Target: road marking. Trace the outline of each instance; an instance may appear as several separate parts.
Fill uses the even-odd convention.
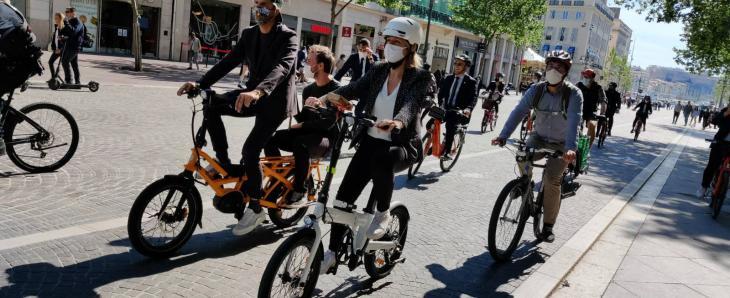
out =
[[[42,232],[0,240],[0,250],[6,250],[20,247],[44,242],[89,234],[123,227],[127,225],[128,217],[119,217],[107,220],[82,224],[60,229]],[[505,151],[507,150],[502,148],[479,152],[461,155],[460,159],[469,159]],[[203,200],[204,210],[213,209],[212,200]],[[332,186],[342,183],[342,177],[333,179]],[[426,166],[436,164],[440,162],[436,159],[422,164]]]

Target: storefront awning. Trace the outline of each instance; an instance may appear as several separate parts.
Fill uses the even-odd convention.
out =
[[[524,52],[522,60],[523,60],[523,62],[529,61],[533,61],[544,62],[545,61],[544,57],[543,57],[530,48],[527,48]]]

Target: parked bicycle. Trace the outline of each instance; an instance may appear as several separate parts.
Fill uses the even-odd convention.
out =
[[[187,96],[195,105],[191,123],[191,131],[194,147],[191,155],[182,173],[175,175],[168,175],[147,186],[137,198],[130,211],[127,229],[132,246],[141,254],[151,257],[170,257],[191,238],[196,225],[201,225],[203,206],[200,195],[194,183],[198,183],[209,187],[216,193],[212,203],[218,211],[225,213],[233,213],[236,218],[240,219],[250,198],[244,195],[242,188],[247,179],[239,167],[228,172],[202,149],[206,143],[207,120],[205,116],[197,132],[193,133],[196,114],[216,104],[227,104],[226,99],[209,90],[190,92]],[[269,217],[278,228],[292,227],[306,215],[307,207],[288,209],[280,207],[287,196],[293,191],[294,169],[294,156],[263,157],[260,162],[264,176],[264,199],[259,202],[262,207],[267,208]],[[323,187],[318,159],[311,162],[307,199],[314,202],[317,189]],[[202,102],[197,106],[194,99],[200,95]],[[207,165],[218,173],[212,173],[203,166]],[[339,157],[333,154],[333,163]]]
[[[348,230],[340,240],[340,250],[336,252],[336,263],[327,273],[336,274],[338,266],[346,264],[351,271],[363,264],[369,276],[377,280],[389,275],[396,265],[405,261],[401,256],[406,239],[409,217],[408,209],[400,202],[392,202],[390,208],[391,220],[384,236],[377,240],[369,240],[366,235],[367,228],[372,222],[376,201],[371,198],[362,212],[357,211],[357,206],[338,201],[333,202],[334,207],[326,207],[329,197],[329,182],[333,177],[337,163],[335,159],[330,165],[325,178],[325,185],[319,193],[318,200],[309,204],[315,207],[313,213],[306,217],[302,228],[283,242],[276,250],[267,265],[260,283],[258,297],[311,297],[317,283],[324,252],[322,241],[323,233],[320,225],[329,224],[338,224],[347,226]],[[354,116],[349,113],[340,113],[338,120],[340,126],[346,130],[348,126],[355,124],[371,127],[376,122],[372,119]],[[339,156],[343,136],[340,136],[333,150],[332,156]]]
[[[12,90],[5,98],[0,95],[0,135],[3,139],[8,157],[15,165],[24,170],[33,173],[48,172],[57,170],[67,163],[74,156],[79,140],[79,131],[76,122],[71,114],[63,108],[55,104],[44,102],[30,104],[18,110],[11,106],[15,90]],[[21,88],[22,93],[26,88]]]
[[[536,156],[543,155],[548,158],[560,158],[564,152],[554,150],[529,148],[525,142],[520,140],[515,140],[514,145],[517,149],[515,156],[518,163],[526,163],[525,168],[521,176],[507,183],[500,193],[495,203],[490,219],[488,231],[488,249],[491,256],[498,262],[508,261],[518,245],[528,218],[533,217],[533,231],[537,240],[541,241],[540,236],[543,226],[542,218],[543,214],[543,183],[540,182],[536,184],[533,180],[533,168],[544,168],[546,164],[535,164]],[[574,180],[579,176],[575,166],[569,165],[563,174],[561,199],[575,195],[581,185]],[[535,190],[538,196],[534,195]]]
[[[419,154],[417,162],[409,167],[408,174],[409,179],[413,179],[421,166],[426,156],[433,156],[440,159],[443,153],[444,144],[441,140],[442,135],[441,130],[441,125],[445,117],[447,110],[432,104],[428,109],[428,115],[433,118],[426,125],[427,132],[422,139],[422,144],[423,148]],[[455,133],[453,144],[451,148],[451,152],[452,159],[448,160],[440,160],[440,167],[443,172],[447,172],[451,170],[457,161],[462,151],[465,142],[467,125],[459,124]],[[456,111],[462,117],[467,117],[459,110],[451,109],[447,111]]]

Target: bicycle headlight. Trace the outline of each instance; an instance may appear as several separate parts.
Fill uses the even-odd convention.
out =
[[[309,227],[313,226],[314,222],[314,220],[312,216],[306,216],[303,221],[305,226],[308,227]]]

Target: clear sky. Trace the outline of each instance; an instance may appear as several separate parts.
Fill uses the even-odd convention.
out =
[[[678,23],[669,24],[665,23],[647,22],[644,15],[640,15],[634,10],[629,10],[623,7],[621,8],[620,19],[623,21],[633,30],[632,37],[635,43],[633,58],[633,65],[637,65],[644,68],[650,65],[655,65],[671,67],[682,67],[676,64],[673,59],[675,55],[673,48],[684,48],[684,44],[681,40],[682,24]],[[616,6],[613,1],[609,1],[610,6]]]

